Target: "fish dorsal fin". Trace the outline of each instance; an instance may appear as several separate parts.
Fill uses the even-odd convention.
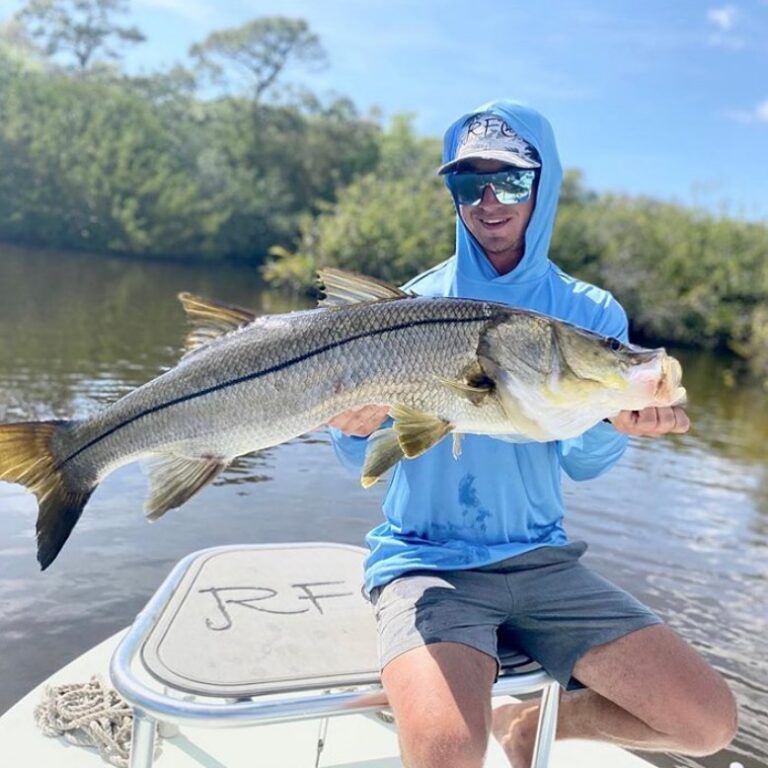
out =
[[[177,295],[189,319],[195,326],[188,335],[185,341],[185,354],[193,351],[214,339],[252,323],[258,316],[250,310],[204,298],[193,294],[184,292]]]
[[[360,303],[407,298],[415,295],[407,292],[384,281],[369,277],[358,273],[335,268],[327,267],[318,270],[318,277],[324,296],[317,304],[322,307],[337,307]]]
[[[211,481],[230,463],[218,457],[203,457],[193,458],[167,454],[158,454],[149,460],[150,497],[145,504],[145,512],[149,520],[156,520],[169,510],[180,506]]]
[[[403,454],[408,458],[415,458],[421,455],[452,431],[453,425],[441,418],[403,405],[395,405],[390,409],[390,414],[394,420],[394,428]]]

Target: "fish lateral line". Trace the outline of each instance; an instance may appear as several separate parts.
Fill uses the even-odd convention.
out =
[[[59,470],[78,456],[95,445],[136,421],[185,402],[209,395],[219,391],[281,371],[319,355],[358,340],[394,331],[406,330],[410,328],[447,323],[465,324],[491,320],[487,314],[462,318],[428,318],[384,327],[347,337],[307,352],[273,366],[213,385],[207,388],[183,395],[166,402],[148,408],[121,422],[88,442],[56,464],[55,469]]]

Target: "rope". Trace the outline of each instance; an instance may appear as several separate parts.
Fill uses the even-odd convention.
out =
[[[62,735],[71,743],[81,746],[91,746],[96,748],[104,760],[120,768],[127,768],[129,764],[130,746],[133,715],[129,704],[113,689],[105,687],[100,677],[94,675],[88,683],[63,685],[55,687],[46,687],[43,699],[34,710],[35,721],[45,735],[51,737]],[[159,739],[155,755],[159,754]]]

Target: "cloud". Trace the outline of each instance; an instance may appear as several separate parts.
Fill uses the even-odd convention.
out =
[[[707,19],[721,31],[728,32],[734,28],[738,13],[736,7],[730,4],[717,8],[710,8],[707,12]]]
[[[742,37],[735,32],[740,13],[736,6],[729,4],[719,7],[712,7],[707,10],[707,20],[714,29],[707,38],[707,45],[732,50],[739,50],[745,47],[745,43]]]
[[[732,110],[726,113],[727,117],[738,122],[750,124],[768,124],[768,98],[749,110]]]

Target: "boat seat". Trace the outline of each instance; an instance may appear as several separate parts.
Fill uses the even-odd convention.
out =
[[[109,669],[114,685],[134,709],[131,768],[146,768],[152,764],[156,723],[208,725],[248,725],[376,711],[386,708],[386,697],[381,688],[377,654],[377,635],[373,610],[362,589],[363,563],[367,549],[334,543],[291,543],[263,545],[217,547],[193,553],[179,562],[136,619],[116,651]],[[543,700],[533,767],[546,767],[556,724],[559,687],[556,682],[526,656],[506,653],[493,695],[513,695],[542,691]]]

